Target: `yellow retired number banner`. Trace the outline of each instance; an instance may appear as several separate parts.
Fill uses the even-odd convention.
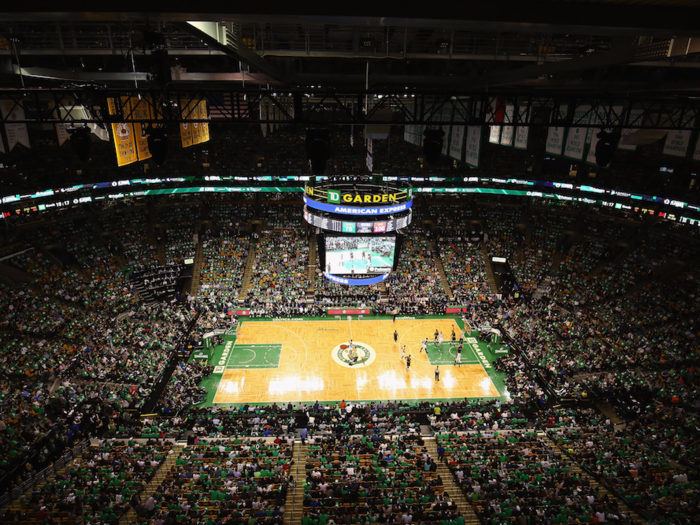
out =
[[[202,128],[201,135],[201,142],[208,142],[210,139],[208,122],[204,122],[199,124]],[[206,100],[199,101],[199,118],[205,120],[203,119],[208,119]]]
[[[152,157],[148,147],[148,141],[146,132],[149,126],[147,123],[134,123],[133,127],[135,134],[135,142],[138,156],[138,160],[142,161]],[[130,101],[132,118],[136,120],[146,120],[151,118],[151,106],[146,98],[131,97]]]
[[[193,101],[189,99],[181,99],[181,117],[184,121],[180,125],[182,146],[184,149],[193,145],[193,129],[192,122],[186,121],[193,118],[191,114]]]
[[[207,122],[194,122],[192,121],[208,119],[206,101],[199,101],[188,99],[181,99],[181,116],[184,121],[180,125],[182,146],[183,148],[209,141],[209,127]]]
[[[114,139],[117,161],[119,167],[133,163],[138,161],[138,157],[132,124],[126,123],[111,123],[112,133]],[[123,117],[123,111],[117,111],[117,106],[115,100],[111,98],[108,101],[108,107],[110,115],[118,115]],[[128,114],[130,106],[129,97],[122,97],[122,102],[125,110]]]

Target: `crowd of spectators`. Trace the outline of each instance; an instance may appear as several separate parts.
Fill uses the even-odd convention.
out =
[[[280,523],[285,512],[285,504],[290,482],[290,468],[293,463],[293,445],[281,440],[277,442],[253,441],[237,439],[199,440],[197,444],[186,447],[159,488],[151,516],[158,520],[176,519],[178,523],[190,524],[222,522],[240,522],[252,520],[256,523]]]
[[[315,309],[310,304],[307,308],[306,299],[308,280],[309,248],[305,232],[298,230],[269,230],[262,233],[261,238],[254,243],[255,256],[246,304],[253,316],[286,317],[301,315],[312,315]]]
[[[412,409],[442,408],[430,421],[435,432],[470,451],[458,459],[470,462],[470,494],[484,522],[523,516],[564,522],[604,514],[606,521],[624,521],[623,511],[570,472],[572,461],[611,485],[620,484],[624,501],[648,507],[651,517],[689,519],[697,504],[694,474],[683,465],[696,465],[698,392],[696,372],[699,297],[694,264],[699,253],[695,238],[645,224],[640,227],[618,218],[605,218],[585,226],[556,212],[557,227],[547,228],[548,212],[540,210],[524,218],[532,226],[531,255],[523,236],[526,265],[516,271],[531,286],[542,278],[526,268],[547,267],[553,280],[541,299],[485,298],[484,261],[474,212],[435,213],[436,230],[428,235],[415,223],[404,243],[397,270],[385,283],[386,293],[378,286],[352,294],[337,285],[308,282],[309,240],[286,215],[285,199],[253,211],[245,204],[240,218],[226,214],[234,205],[215,200],[212,208],[196,204],[184,210],[155,203],[99,207],[74,217],[61,215],[57,223],[26,224],[26,251],[4,260],[9,281],[0,285],[0,360],[2,379],[0,411],[0,466],[22,481],[78,440],[92,435],[181,436],[188,432],[213,439],[228,439],[231,435],[275,438],[306,428],[314,438],[311,468],[336,468],[336,456],[348,480],[321,492],[315,476],[309,486],[308,517],[339,520],[326,503],[363,494],[364,503],[352,511],[360,516],[411,517],[415,522],[455,517],[448,501],[431,500],[426,515],[406,500],[424,498],[407,472],[395,479],[410,486],[394,490],[380,487],[382,480],[357,479],[356,473],[382,458],[372,457],[387,437],[400,436],[384,449],[418,471],[420,422],[407,407],[368,403],[341,407],[209,409],[198,406],[206,394],[200,385],[212,368],[181,363],[163,391],[157,417],[147,423],[134,417],[152,392],[197,304],[210,307],[193,331],[198,335],[238,302],[247,255],[256,251],[244,306],[256,316],[320,315],[325,305],[374,304],[385,298],[380,309],[407,315],[443,314],[448,301],[437,266],[441,262],[455,298],[470,309],[465,318],[476,326],[499,326],[508,334],[511,354],[497,362],[512,401],[442,407],[441,403]],[[195,227],[202,247],[200,294],[195,301],[178,304],[148,304],[127,276],[154,266],[158,258],[156,233],[165,232],[165,247],[179,243],[172,231],[187,232],[187,239],[172,257],[193,255]],[[278,479],[270,493],[258,483],[252,503],[261,496],[257,509],[197,486],[193,500],[178,485],[175,477],[151,515],[194,521],[238,514],[275,522],[283,513],[276,490],[287,482]],[[77,494],[70,503],[52,486],[36,491],[22,512],[51,517],[112,521],[127,510],[128,493],[109,490],[106,500]],[[599,431],[589,414],[548,413],[551,392],[561,399],[610,401],[632,424],[622,435],[609,427]],[[510,207],[506,214],[493,212],[484,220],[487,249],[513,242],[517,259],[517,217]],[[527,459],[527,481],[515,455],[527,448],[533,461],[552,455],[539,475]],[[566,452],[562,455],[532,430],[546,428]],[[252,217],[270,217],[258,238],[250,234]],[[117,452],[125,464],[140,461],[128,448]],[[541,475],[539,491],[521,488]],[[494,434],[503,431],[520,432],[511,441]],[[202,472],[203,466],[181,466],[183,472]],[[560,255],[560,268],[547,265]],[[316,302],[306,302],[312,286]]]

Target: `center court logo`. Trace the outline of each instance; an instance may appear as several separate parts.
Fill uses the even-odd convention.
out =
[[[364,367],[373,363],[376,358],[376,351],[370,346],[361,342],[353,342],[353,348],[349,347],[349,342],[343,342],[332,349],[332,357],[335,362],[341,366],[349,368],[360,367]]]

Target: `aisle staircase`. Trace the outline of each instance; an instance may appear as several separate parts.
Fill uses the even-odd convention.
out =
[[[453,294],[440,257],[437,252],[436,247],[436,242],[431,247],[432,252],[435,265],[439,274],[442,286],[445,293],[448,297],[450,301],[454,301],[454,294]]]
[[[164,233],[160,243],[156,243],[157,251],[157,256],[159,265],[164,266],[166,265],[166,257],[165,246],[166,242],[165,235]]]
[[[616,500],[620,511],[630,517],[632,523],[639,524],[648,523],[645,519],[637,513],[629,508],[620,498],[608,491],[604,484],[599,483],[597,479],[581,469],[581,468],[574,460],[570,458],[566,451],[551,439],[544,433],[537,434],[554,449],[560,451],[569,464],[572,473],[588,479],[591,487],[599,490],[600,496],[607,496],[612,500]]]
[[[84,450],[89,446],[90,442],[86,439],[75,447],[74,454],[62,457],[54,464],[43,471],[36,474],[32,481],[25,482],[26,490],[13,499],[7,508],[15,512],[19,512],[23,510],[22,499],[30,497],[33,492],[42,486],[44,482],[53,480],[60,476],[68,473],[74,467],[74,462],[82,460]],[[16,489],[11,492],[16,495]]]
[[[612,261],[610,260],[604,261],[597,265],[588,275],[588,277],[595,277],[608,267],[614,265],[618,265],[625,260],[635,251],[641,246],[641,242],[647,234],[641,230],[636,236],[629,240],[625,247]]]
[[[492,292],[496,294],[499,293],[494,273],[489,256],[488,249],[485,243],[481,242],[481,249],[483,260],[487,275],[487,279]]]
[[[255,259],[256,249],[252,244],[248,254],[240,291],[238,296],[238,300],[242,302],[246,298],[250,284],[252,276],[253,266]]]
[[[196,297],[199,293],[200,286],[201,282],[201,273],[203,258],[203,244],[200,234],[199,241],[197,244],[196,249],[193,266],[193,275],[191,284],[190,289],[190,294]]]
[[[151,496],[157,495],[160,487],[167,476],[175,464],[181,453],[184,448],[183,444],[176,444],[173,451],[158,469],[153,477],[151,481],[139,495],[143,504]],[[135,508],[130,508],[129,511],[122,516],[119,523],[127,524],[138,520]]]
[[[550,285],[553,279],[554,278],[550,276],[546,276],[539,284],[532,296],[532,300],[539,300],[544,294],[547,289]]]
[[[445,497],[450,499],[454,502],[464,518],[466,524],[476,524],[481,523],[474,510],[465,497],[462,490],[457,483],[454,476],[447,467],[444,461],[437,461],[438,455],[436,442],[434,437],[423,437],[427,448],[432,458],[436,461],[438,466],[437,471],[443,482]]]
[[[285,503],[285,512],[283,518],[283,525],[300,525],[303,514],[303,501],[306,472],[307,445],[303,444],[299,441],[295,441],[294,448],[294,463],[292,467],[292,474],[295,482],[293,486],[290,486]]]

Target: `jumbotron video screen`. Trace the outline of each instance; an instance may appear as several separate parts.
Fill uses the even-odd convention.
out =
[[[326,236],[325,241],[326,256],[325,257],[326,271],[331,274],[336,275],[363,274],[381,274],[391,272],[394,262],[396,243],[396,238],[389,236],[385,237],[343,236]]]

